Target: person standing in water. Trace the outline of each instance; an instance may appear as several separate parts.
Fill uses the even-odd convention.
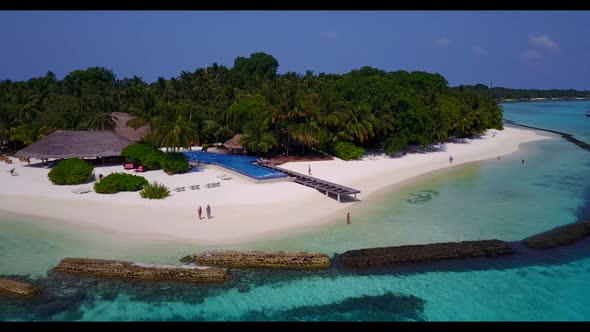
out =
[[[197,211],[198,213],[199,220],[203,219],[202,218],[202,210],[201,206],[199,206]]]
[[[350,212],[348,212],[347,215],[347,224],[350,224]]]

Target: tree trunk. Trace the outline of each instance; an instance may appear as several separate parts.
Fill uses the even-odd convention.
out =
[[[290,141],[291,136],[289,131],[288,134],[287,150],[286,154],[288,157],[289,153]]]

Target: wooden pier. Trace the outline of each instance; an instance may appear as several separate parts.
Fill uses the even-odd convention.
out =
[[[265,163],[259,162],[255,162],[256,165],[274,170],[286,174],[291,177],[295,178],[294,182],[325,192],[327,197],[331,193],[337,196],[338,203],[339,201],[340,203],[341,195],[352,195],[356,201],[356,195],[362,191],[344,186],[303,174],[289,170]]]

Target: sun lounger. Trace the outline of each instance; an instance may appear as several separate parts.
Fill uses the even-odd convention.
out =
[[[200,189],[200,185],[192,185],[188,188],[191,190],[198,190]]]
[[[134,171],[135,172],[145,172],[145,170],[143,166],[141,166],[137,167]]]
[[[83,194],[88,193],[94,191],[89,187],[80,187],[73,189],[72,192],[78,194]]]
[[[182,187],[178,187],[174,188],[174,191],[179,192],[185,191],[185,187],[184,186]]]
[[[133,169],[135,168],[133,163],[125,163],[124,165],[124,169],[129,170]]]

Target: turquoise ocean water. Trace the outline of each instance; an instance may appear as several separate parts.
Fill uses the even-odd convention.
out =
[[[509,257],[440,262],[435,264],[397,267],[362,272],[346,270],[337,266],[325,271],[273,271],[233,270],[231,281],[222,285],[197,285],[120,281],[78,277],[45,272],[66,256],[122,259],[154,263],[176,263],[181,256],[207,249],[194,244],[130,240],[112,234],[55,225],[49,221],[34,221],[22,216],[1,215],[0,223],[0,275],[35,282],[46,291],[33,302],[0,297],[0,320],[192,320],[225,321],[288,320],[409,321],[590,320],[590,288],[586,285],[590,275],[590,240],[548,251],[530,250],[520,246],[517,254]],[[368,198],[352,210],[353,224],[345,225],[343,220],[336,220],[312,231],[302,231],[269,240],[253,242],[224,248],[255,249],[313,250],[333,254],[356,248],[495,238],[508,241],[516,241],[544,230],[590,217],[590,153],[559,138],[524,144],[521,151],[510,156],[463,165],[425,175]],[[590,120],[583,115],[590,102],[581,102],[540,102],[504,104],[505,118],[526,124],[568,132],[590,143]],[[524,165],[520,163],[522,155],[527,160]]]

